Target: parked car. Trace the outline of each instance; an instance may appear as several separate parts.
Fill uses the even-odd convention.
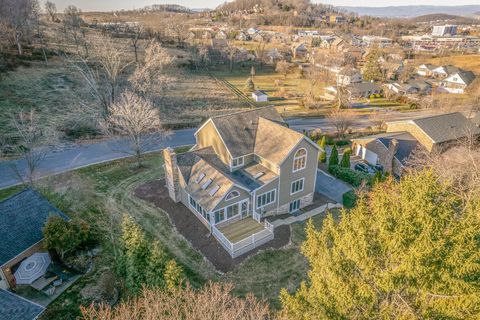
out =
[[[354,167],[355,170],[369,174],[373,174],[375,172],[371,167],[364,163],[357,163]]]
[[[380,164],[376,164],[373,168],[375,171],[376,172],[382,172],[384,171],[384,167]]]

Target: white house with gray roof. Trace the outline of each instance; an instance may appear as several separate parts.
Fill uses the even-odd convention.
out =
[[[182,202],[206,226],[233,257],[240,255],[273,238],[273,227],[263,217],[276,214],[295,213],[312,202],[314,195],[319,147],[306,136],[288,128],[281,117],[273,107],[267,107],[210,118],[195,132],[196,144],[190,151],[178,155],[170,149],[164,150],[166,182],[170,197],[176,202]]]

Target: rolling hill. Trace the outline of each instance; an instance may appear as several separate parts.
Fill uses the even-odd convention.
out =
[[[363,7],[341,6],[337,8],[356,13],[360,15],[366,15],[380,17],[398,17],[409,18],[432,14],[443,14],[463,16],[473,16],[474,12],[480,11],[480,5],[446,6],[430,6],[421,5],[417,6],[399,6],[377,7]]]

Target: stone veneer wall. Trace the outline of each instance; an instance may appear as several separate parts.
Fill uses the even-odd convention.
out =
[[[310,194],[304,196],[300,198],[300,209],[305,207],[309,205],[313,202],[314,193],[310,193]],[[287,203],[282,206],[281,205],[276,213],[277,214],[282,214],[289,213],[289,209],[290,203]],[[298,200],[296,199],[291,202]]]
[[[397,123],[389,123],[387,127],[387,132],[399,132],[403,131],[408,132],[420,142],[427,150],[431,152],[434,148],[434,144],[432,140],[417,126],[411,123],[404,122],[401,122]]]

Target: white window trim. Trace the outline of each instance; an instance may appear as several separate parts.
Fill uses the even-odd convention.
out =
[[[308,154],[308,150],[305,148],[300,148],[295,152],[293,161],[292,166],[292,172],[294,173],[303,170],[307,167]],[[305,163],[304,167],[303,167],[299,169],[295,169],[295,163],[297,159],[303,158],[304,157],[305,159]],[[295,156],[301,149],[305,150],[305,155],[303,155],[299,157]]]
[[[242,157],[232,158],[231,164],[231,167],[232,169],[244,166],[244,156],[240,156]],[[234,166],[233,163],[234,160],[240,160],[241,158],[241,163]]]
[[[290,195],[293,195],[298,193],[304,191],[305,183],[305,178],[301,178],[291,182]],[[296,183],[300,181],[304,181],[302,183],[302,188],[292,193],[292,188],[295,183]]]
[[[276,202],[276,189],[274,189],[263,193],[256,196],[255,203],[257,209],[260,209],[271,204]],[[264,204],[260,206],[258,206],[258,198],[262,197],[262,196],[271,192],[273,191],[273,200],[271,202]]]
[[[244,199],[242,200],[237,202],[226,206],[217,210],[212,211],[212,213],[214,216],[214,225],[225,222],[229,220],[233,219],[239,216],[241,216],[241,204],[245,202],[247,203],[247,211],[248,213],[249,203],[249,199]],[[227,218],[227,208],[232,206],[236,205],[237,205],[239,209],[239,213],[229,218]],[[224,216],[224,220],[217,222],[215,222],[215,212],[217,212],[218,211],[223,211]]]
[[[228,201],[232,200],[240,196],[240,192],[236,190],[233,190],[231,191],[226,195],[225,200]],[[231,194],[235,193],[237,194],[235,195],[230,197]]]

